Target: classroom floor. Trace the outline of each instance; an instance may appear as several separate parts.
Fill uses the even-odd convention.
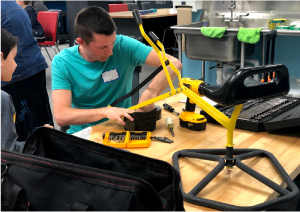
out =
[[[50,101],[51,108],[53,114],[53,104],[51,92],[51,62],[44,48],[41,49],[43,56],[44,56],[49,67],[48,68],[46,71],[46,81],[47,89]],[[145,65],[142,68],[142,72],[140,73],[139,80],[141,82],[153,72],[153,71],[157,68]],[[59,45],[59,48],[61,51],[66,48],[69,48],[69,44],[67,43],[68,44],[63,44]],[[48,47],[47,49],[51,57],[52,58],[53,58],[55,54],[52,48]],[[177,87],[178,85],[178,78],[175,78],[173,82],[174,86]],[[146,85],[140,90],[139,95],[141,95],[149,83]],[[55,121],[54,119],[54,127],[57,129],[59,129],[59,127]],[[164,93],[170,91],[169,87],[168,89],[167,87],[164,92]],[[176,56],[176,57],[178,56],[174,55],[172,56]]]

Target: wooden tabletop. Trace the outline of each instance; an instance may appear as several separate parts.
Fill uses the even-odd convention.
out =
[[[169,8],[165,8],[167,9],[157,9],[157,12],[153,13],[146,14],[144,15],[140,15],[142,19],[146,19],[162,17],[171,16],[177,16],[177,10],[175,9]],[[123,12],[115,12],[109,13],[112,18],[133,18],[132,11],[127,11]]]
[[[131,152],[166,161],[172,164],[172,155],[177,151],[184,149],[206,149],[225,148],[226,138],[226,130],[223,126],[208,123],[205,131],[196,132],[180,127],[178,117],[169,112],[162,110],[162,118],[157,123],[156,130],[152,132],[152,135],[157,136],[167,137],[175,141],[173,144],[169,144],[156,141],[153,140],[149,148],[126,149]],[[221,173],[205,188],[197,196],[214,200],[239,206],[251,206],[272,199],[276,198],[278,194],[266,186],[235,167],[232,172],[229,178],[225,171]],[[271,152],[277,159],[293,180],[300,172],[300,127],[297,128],[287,129],[274,132],[264,132],[256,133],[240,130],[234,130],[234,140],[235,148],[247,148],[262,149]],[[184,191],[187,193],[205,176],[216,166],[217,162],[184,158],[179,161],[181,177]],[[267,159],[263,158],[254,158],[244,161],[244,163],[280,185],[283,182]],[[124,130],[123,126],[113,121],[108,121],[101,124],[94,126],[92,132],[90,139],[96,142],[102,143],[102,134],[107,132]],[[177,102],[185,98],[184,94],[180,94],[155,103],[161,106],[166,102],[176,109],[180,113],[186,104]],[[207,211],[212,209],[184,202],[184,206],[187,211]],[[165,118],[169,116],[173,119],[175,137],[172,137],[165,124]],[[195,110],[199,113],[199,108]]]

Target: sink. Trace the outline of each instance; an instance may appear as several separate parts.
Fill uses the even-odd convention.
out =
[[[201,21],[196,23],[175,26],[171,28],[173,28],[176,34],[185,34],[185,53],[187,58],[197,60],[224,62],[226,63],[240,60],[241,52],[241,42],[237,40],[237,35],[238,29],[234,30],[227,30],[222,38],[212,38],[204,36],[199,29],[203,26]],[[255,49],[255,45],[245,43],[245,58],[253,54]]]

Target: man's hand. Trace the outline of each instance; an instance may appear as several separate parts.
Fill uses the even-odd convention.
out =
[[[114,107],[105,107],[107,108],[103,108],[104,114],[108,119],[112,120],[117,121],[123,125],[125,125],[125,123],[122,118],[123,117],[125,117],[131,121],[135,120],[128,114],[130,113],[134,113],[134,111],[133,110],[120,108]]]
[[[122,119],[122,117],[125,117],[132,121],[134,119],[127,113],[133,113],[134,111],[132,110],[114,107],[107,107],[91,109],[86,109],[72,108],[71,105],[72,99],[72,95],[70,90],[54,90],[52,92],[54,111],[54,116],[56,121],[59,126],[74,125],[79,125],[94,122],[106,118],[120,122],[123,126],[126,123]]]
[[[46,124],[43,126],[46,127],[54,129],[54,127],[52,125]]]

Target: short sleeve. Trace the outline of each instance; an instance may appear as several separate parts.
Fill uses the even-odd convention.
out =
[[[52,66],[51,72],[52,82],[52,90],[58,90],[62,89],[66,90],[70,90],[72,89],[72,85],[68,77],[67,71],[65,67],[64,62],[60,60],[57,56],[55,56],[51,64]]]
[[[152,47],[148,46],[137,40],[130,37],[125,36],[121,36],[121,50],[128,55],[132,56],[131,57],[131,60],[134,65],[135,66],[140,65],[144,65],[148,56],[150,53],[152,49]]]

